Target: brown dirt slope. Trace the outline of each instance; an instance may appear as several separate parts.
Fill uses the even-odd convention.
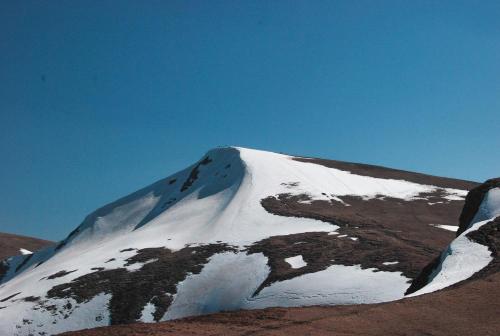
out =
[[[21,254],[20,253],[19,249],[22,248],[32,251],[38,250],[42,248],[53,244],[53,242],[45,240],[24,236],[6,233],[0,233],[0,260],[12,256]]]

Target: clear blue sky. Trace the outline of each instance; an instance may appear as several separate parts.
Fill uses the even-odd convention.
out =
[[[197,160],[207,150],[218,145],[236,145],[305,155],[368,163],[480,181],[500,174],[500,1],[167,1],[0,1],[0,230],[57,240],[65,237],[91,210],[174,172]]]

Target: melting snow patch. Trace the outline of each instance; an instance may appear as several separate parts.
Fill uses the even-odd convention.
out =
[[[296,269],[301,268],[307,266],[307,264],[303,259],[302,255],[298,255],[293,257],[283,259],[289,264],[290,264],[291,268]]]
[[[144,307],[142,311],[140,320],[143,322],[148,323],[154,322],[154,318],[153,314],[155,313],[156,309],[156,307],[150,302],[148,302]]]
[[[22,255],[26,255],[33,254],[33,252],[23,248],[20,248],[19,250]]]
[[[322,271],[307,274],[287,280],[274,283],[270,286],[265,288],[255,297],[250,298],[245,309],[256,309],[275,306],[282,306],[286,307],[312,305],[337,305],[384,302],[402,298],[408,285],[408,279],[399,272],[386,272],[373,269],[363,269],[358,265],[353,266],[333,265]]]
[[[356,237],[350,237],[351,240],[356,241],[359,239]]]
[[[450,231],[456,232],[458,230],[458,226],[450,225],[432,224],[428,224],[434,227],[439,228]]]
[[[494,188],[489,190],[487,194],[485,195],[483,200],[475,216],[471,222],[474,223],[498,216],[500,215],[500,188]]]
[[[483,225],[491,220],[486,220],[474,224],[474,225],[459,236],[449,245],[447,250],[442,253],[441,258],[441,266],[431,277],[432,279],[425,287],[407,296],[415,296],[436,291],[454,284],[471,277],[472,275],[488,265],[493,260],[491,252],[487,246],[472,241],[466,236],[469,232],[477,230]]]
[[[261,253],[253,254],[225,252],[212,256],[199,274],[188,275],[185,280],[177,284],[177,292],[171,305],[162,320],[167,320],[185,317],[212,313],[222,311],[235,310],[245,308],[247,300],[252,296],[259,286],[267,277],[270,271],[266,257]]]
[[[138,262],[125,267],[128,271],[136,271],[140,269],[145,265],[149,263],[155,262],[158,261],[158,258],[152,258],[154,259],[150,259],[144,262]]]
[[[397,261],[394,261],[390,262],[383,262],[382,264],[387,266],[388,265],[394,265],[400,263]]]

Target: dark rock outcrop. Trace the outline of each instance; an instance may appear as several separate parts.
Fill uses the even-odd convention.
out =
[[[498,256],[500,249],[500,217],[485,224],[477,230],[467,233],[468,238],[480,244],[487,246],[491,253],[493,260],[489,265],[466,280],[464,282],[479,278],[483,278],[488,275],[500,271],[500,261]],[[500,178],[487,180],[487,181],[475,188],[471,190],[468,194],[459,220],[460,224],[457,237],[469,228],[472,220],[476,214],[487,192],[491,189],[496,187],[500,187]],[[443,252],[431,262],[425,266],[417,277],[413,280],[411,285],[405,293],[407,295],[411,294],[419,290],[428,284],[431,280],[432,275],[436,273],[441,266]]]
[[[488,180],[482,184],[469,191],[459,220],[459,228],[457,232],[457,236],[466,231],[477,212],[486,194],[489,190],[500,186],[500,178],[495,178]]]

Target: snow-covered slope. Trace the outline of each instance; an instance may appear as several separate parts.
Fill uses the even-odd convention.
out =
[[[474,195],[474,199],[468,195],[468,202],[477,203],[475,209],[471,210],[469,206],[464,207],[464,211],[474,211],[468,217],[473,219],[466,224],[463,231],[434,262],[429,265],[410,288],[408,296],[414,296],[432,292],[460,282],[469,278],[489,265],[497,256],[498,246],[495,246],[496,237],[500,223],[500,179],[488,181],[471,192],[470,195]],[[462,218],[466,217],[462,213]]]
[[[461,204],[468,190],[419,183],[398,179],[373,177],[293,158],[285,155],[241,148],[230,147],[211,150],[199,161],[188,168],[95,211],[60,244],[29,255],[12,257],[6,261],[7,271],[0,286],[0,335],[27,335],[41,332],[50,334],[64,331],[140,320],[148,322],[232,309],[321,304],[341,304],[381,302],[401,298],[408,286],[410,258],[404,251],[421,255],[428,253],[429,248],[405,238],[398,240],[400,230],[379,226],[377,222],[358,216],[354,225],[326,214],[317,218],[308,214],[309,207],[319,207],[333,213],[339,209],[358,209],[359,204],[390,204],[395,207],[423,206],[430,211],[419,230],[437,235],[449,233],[429,226],[433,209],[443,209]],[[370,238],[374,234],[382,235],[397,246],[396,253],[387,257],[374,255],[381,248]],[[299,209],[294,213],[279,215],[269,210],[277,205],[280,213],[288,209]],[[323,251],[317,249],[322,246],[333,246]],[[352,251],[362,251],[358,259]],[[301,260],[288,258],[302,255]]]

